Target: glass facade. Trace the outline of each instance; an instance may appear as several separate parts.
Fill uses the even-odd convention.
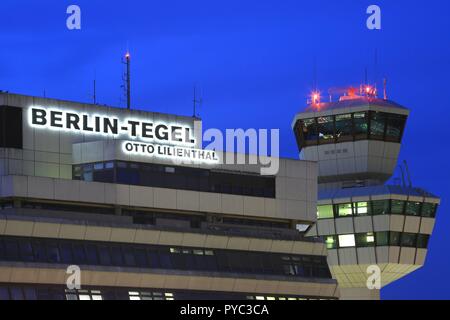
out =
[[[241,174],[197,168],[140,163],[117,161],[104,162],[76,165],[73,166],[73,179],[77,180],[103,182],[164,188],[220,193],[270,198],[275,198],[275,177],[271,176],[263,176],[248,174]]]
[[[324,219],[339,218],[351,216],[380,215],[388,214],[409,215],[435,218],[437,208],[437,204],[426,203],[397,200],[373,200],[375,201],[370,201],[350,203],[329,205],[319,205],[317,209],[318,215],[318,219]]]
[[[294,131],[297,139],[297,143],[300,149],[307,146],[369,139],[400,143],[406,122],[407,117],[402,115],[372,111],[360,112],[337,115],[298,120],[295,126]]]
[[[67,265],[78,265],[107,266],[152,269],[164,269],[194,271],[204,271],[226,273],[272,275],[302,277],[331,278],[325,256],[295,255],[261,252],[196,248],[161,246],[152,245],[130,244],[54,239],[49,239],[14,237],[0,237],[0,261],[47,263]]]
[[[66,287],[61,285],[33,285],[9,283],[5,284],[0,283],[0,300],[161,300],[245,300],[302,300],[317,299],[316,297],[288,295],[260,294],[241,293],[209,291],[183,290],[172,290],[157,288],[140,288],[85,286],[81,289],[76,289],[70,290]]]
[[[416,248],[422,248],[426,249],[429,241],[429,235],[384,231],[386,232],[375,232],[351,234],[322,236],[328,250],[329,249],[345,248],[354,247],[364,247],[387,246],[398,246]]]

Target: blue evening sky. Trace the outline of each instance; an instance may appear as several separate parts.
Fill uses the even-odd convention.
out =
[[[286,157],[297,158],[297,147],[290,126],[294,114],[303,108],[313,84],[315,60],[318,86],[325,93],[329,88],[360,84],[364,79],[364,68],[368,69],[368,77],[371,82],[387,77],[389,98],[411,109],[400,158],[408,160],[414,185],[422,187],[442,197],[442,201],[426,264],[422,269],[386,287],[382,292],[382,298],[390,299],[450,298],[450,277],[445,276],[450,268],[449,231],[450,225],[447,183],[450,179],[449,151],[446,131],[450,112],[450,40],[450,1],[423,1],[309,0],[217,0],[211,1],[187,0],[129,0],[125,1],[59,0],[1,0],[0,5],[0,89],[18,93],[50,97],[87,102],[92,100],[92,80],[96,77],[98,85],[97,95],[100,103],[121,106],[125,105],[121,96],[121,57],[128,47],[132,55],[132,75],[133,107],[146,110],[192,115],[192,93],[195,82],[202,91],[203,103],[200,112],[205,128],[279,128],[281,132],[281,154]],[[66,7],[71,4],[80,5],[82,12],[82,30],[70,32],[66,27]],[[366,8],[373,3],[382,8],[382,31],[371,31],[366,28]],[[375,49],[378,53],[378,62],[375,67]]]

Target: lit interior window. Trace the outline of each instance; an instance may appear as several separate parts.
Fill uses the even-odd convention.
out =
[[[265,297],[263,296],[256,296],[256,300],[265,300]]]
[[[339,204],[337,205],[338,209],[338,215],[341,217],[351,216],[352,214],[352,204],[350,203],[346,204]]]
[[[344,248],[347,247],[355,247],[355,238],[354,234],[349,234],[351,235],[339,235],[339,246]]]
[[[373,233],[368,233],[366,239],[367,242],[369,243],[373,243],[375,242],[375,238]]]
[[[91,300],[91,299],[90,295],[86,294],[80,294],[79,296],[79,300]]]
[[[276,300],[275,297],[267,297],[267,300]]]
[[[357,214],[360,215],[367,215],[368,213],[368,203],[366,202],[359,202],[355,205],[357,205]]]

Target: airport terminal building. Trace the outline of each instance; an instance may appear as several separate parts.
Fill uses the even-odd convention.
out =
[[[331,299],[339,298],[338,282],[332,276],[327,261],[327,246],[320,237],[307,237],[304,230],[312,228],[317,219],[318,165],[317,161],[280,159],[280,168],[276,176],[261,175],[261,165],[229,165],[221,163],[224,155],[210,150],[202,150],[202,128],[201,119],[4,93],[0,94],[0,299],[68,299],[91,300],[121,299],[142,300],[205,299],[251,299],[266,300]],[[79,266],[81,288],[67,288],[68,266]]]

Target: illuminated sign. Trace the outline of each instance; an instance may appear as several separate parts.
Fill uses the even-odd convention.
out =
[[[122,149],[124,153],[131,154],[170,159],[175,161],[213,163],[217,163],[221,160],[217,156],[215,151],[211,150],[206,150],[191,148],[180,147],[137,142],[125,141],[122,145]]]
[[[193,133],[193,128],[186,125],[164,123],[162,122],[151,122],[140,119],[128,118],[123,120],[118,117],[107,115],[90,114],[56,109],[33,106],[29,108],[28,120],[31,127],[38,128],[44,128],[61,131],[117,137],[123,135],[134,138],[162,143],[178,144],[185,146],[195,146],[195,140],[192,135]]]
[[[34,128],[85,134],[111,137],[120,139],[126,137],[134,141],[123,141],[122,150],[125,154],[146,156],[184,162],[191,162],[211,164],[219,162],[216,152],[212,150],[195,149],[196,141],[193,137],[193,131],[192,124],[179,124],[160,122],[150,122],[145,119],[139,119],[128,117],[119,117],[112,115],[91,114],[82,112],[37,106],[31,106],[28,111],[28,121],[30,126]]]

